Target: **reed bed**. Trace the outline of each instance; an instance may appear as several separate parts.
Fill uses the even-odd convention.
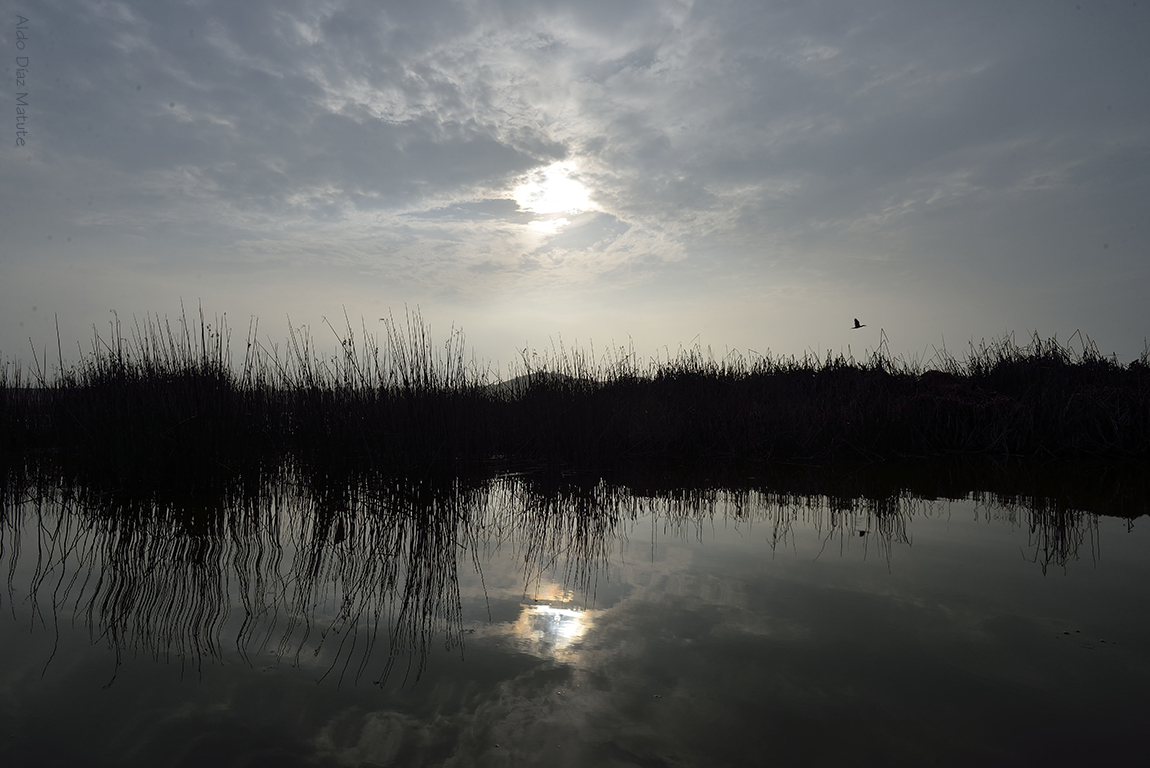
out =
[[[942,352],[925,364],[891,356],[884,345],[860,360],[848,355],[790,357],[715,355],[698,347],[642,362],[630,348],[613,349],[597,358],[585,350],[552,349],[545,354],[525,354],[506,380],[466,354],[464,334],[455,328],[438,344],[417,312],[385,320],[383,333],[328,327],[340,342],[338,355],[320,355],[310,329],[292,327],[283,346],[259,341],[258,323],[251,321],[240,357],[234,354],[231,332],[223,318],[146,319],[113,324],[107,337],[97,334],[76,365],[40,358],[29,368],[7,361],[0,370],[0,459],[9,470],[49,469],[66,481],[95,478],[113,488],[201,490],[252,481],[288,467],[321,483],[366,472],[410,477],[480,475],[546,466],[606,477],[653,467],[700,474],[791,464],[822,465],[933,457],[975,456],[1144,461],[1150,454],[1150,351],[1124,366],[1078,334],[1076,345],[1034,337],[1021,345],[1012,337],[975,345],[962,360]]]

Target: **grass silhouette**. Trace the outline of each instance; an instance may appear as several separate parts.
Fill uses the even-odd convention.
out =
[[[67,479],[84,475],[115,487],[211,489],[283,469],[335,478],[368,471],[417,478],[547,467],[604,475],[651,467],[711,473],[718,468],[981,456],[1076,460],[1144,460],[1150,453],[1150,354],[1123,366],[1080,335],[1077,348],[1035,336],[1023,345],[1009,337],[972,346],[963,360],[942,352],[926,365],[892,357],[884,346],[859,361],[848,355],[785,357],[728,355],[720,360],[696,346],[664,360],[640,361],[631,349],[613,349],[597,360],[585,351],[560,348],[544,355],[526,354],[507,382],[466,355],[463,332],[453,328],[446,341],[435,343],[418,313],[386,318],[382,335],[341,328],[339,355],[322,356],[306,329],[291,329],[283,347],[259,343],[257,322],[251,322],[240,361],[233,356],[230,329],[220,319],[208,322],[201,313],[198,320],[146,318],[125,329],[116,320],[109,339],[95,334],[90,351],[69,368],[60,356],[54,373],[40,359],[30,368],[9,362],[0,369],[0,459],[10,471],[35,466]]]

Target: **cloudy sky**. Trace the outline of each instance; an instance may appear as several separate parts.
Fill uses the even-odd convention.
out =
[[[1150,323],[1150,1],[963,2],[687,0],[531,2],[524,0],[157,2],[1,0],[6,134],[0,150],[0,356],[28,357],[29,341],[55,349],[55,316],[67,348],[119,315],[178,315],[181,305],[226,317],[240,336],[256,314],[264,337],[285,339],[289,320],[331,340],[322,317],[380,329],[379,316],[417,306],[441,339],[454,322],[480,358],[507,363],[525,346],[633,344],[642,355],[700,342],[716,349],[796,354],[874,348],[884,330],[893,353],[921,356],[1010,332],[1067,338],[1079,329],[1125,361],[1142,353]]]

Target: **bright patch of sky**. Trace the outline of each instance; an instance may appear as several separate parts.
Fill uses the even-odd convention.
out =
[[[575,214],[589,210],[593,208],[588,191],[576,178],[577,169],[573,163],[557,162],[540,171],[534,172],[521,184],[514,189],[513,196],[520,209],[540,214],[556,214],[560,213]]]

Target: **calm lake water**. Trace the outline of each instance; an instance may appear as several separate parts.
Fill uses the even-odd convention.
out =
[[[1083,513],[1006,507],[988,500],[929,501],[913,498],[834,505],[822,498],[778,498],[754,492],[710,491],[641,498],[605,486],[540,492],[521,480],[505,479],[478,489],[346,491],[324,499],[287,485],[219,508],[108,503],[56,491],[8,505],[2,521],[2,566],[9,579],[0,618],[0,764],[7,766],[148,766],[543,765],[572,766],[1060,764],[1145,754],[1150,707],[1150,524]]]

